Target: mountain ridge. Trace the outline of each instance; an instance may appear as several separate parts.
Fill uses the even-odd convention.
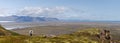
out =
[[[27,16],[23,16],[11,15],[13,16],[0,17],[0,21],[9,21],[22,22],[34,22],[47,21],[58,21],[60,19],[56,18],[44,17],[35,17]]]

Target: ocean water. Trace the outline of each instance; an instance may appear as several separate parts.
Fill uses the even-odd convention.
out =
[[[5,28],[9,30],[12,29],[13,29],[13,28],[5,26],[7,23],[11,23],[15,21],[0,21],[0,25],[1,25]],[[5,23],[5,24],[4,25],[4,23]]]
[[[17,29],[29,27],[42,26],[44,25],[44,23],[40,23],[39,21],[39,23],[33,22],[20,22],[8,21],[0,21],[0,23],[5,29],[9,30],[13,29]]]
[[[14,21],[0,21],[0,23],[11,22],[16,22]]]
[[[0,21],[0,24],[5,28],[9,30],[13,29],[17,29],[29,27],[42,26],[54,26],[67,24],[70,25],[74,25],[72,24],[77,25],[94,25],[92,26],[96,25],[100,25],[105,26],[109,25],[120,26],[120,22],[21,22],[7,21]]]

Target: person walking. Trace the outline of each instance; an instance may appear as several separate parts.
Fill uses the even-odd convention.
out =
[[[96,36],[100,39],[101,43],[106,43],[107,40],[108,43],[112,43],[112,38],[109,30],[104,30],[100,32],[101,33]]]
[[[29,30],[29,35],[32,36],[33,36],[33,30]]]

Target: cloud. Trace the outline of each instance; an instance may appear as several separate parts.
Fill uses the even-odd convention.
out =
[[[69,7],[62,6],[58,6],[56,7],[25,7],[18,9],[13,9],[1,8],[0,11],[0,16],[8,16],[15,15],[22,16],[26,16],[39,17],[49,17],[63,19],[69,19],[73,18],[71,19],[76,18],[74,19],[79,18],[81,18],[81,15],[83,15],[84,11],[82,10]]]
[[[83,13],[87,13],[84,11],[84,8],[83,10],[75,8],[62,6],[58,6],[56,7],[25,7],[17,10],[15,14],[19,16],[26,16],[39,17],[49,17],[53,18],[66,19],[77,19],[80,18],[78,19],[85,17],[81,15],[86,15]]]
[[[0,8],[0,16],[7,16],[11,15],[11,13],[10,9],[6,8]]]
[[[19,9],[16,13],[17,15],[24,16],[30,16],[37,17],[35,16],[39,17],[37,16],[50,17],[55,17],[59,16],[63,14],[71,11],[71,9],[67,7],[51,7],[53,8],[49,7],[25,7],[21,9]]]

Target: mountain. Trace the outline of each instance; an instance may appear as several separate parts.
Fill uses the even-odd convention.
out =
[[[13,16],[8,16],[4,17],[0,16],[0,21],[13,21],[17,18]]]
[[[44,17],[35,17],[25,16],[21,16],[11,15],[13,16],[0,17],[0,21],[9,21],[22,22],[34,22],[47,21],[56,21],[60,20],[56,18]]]

